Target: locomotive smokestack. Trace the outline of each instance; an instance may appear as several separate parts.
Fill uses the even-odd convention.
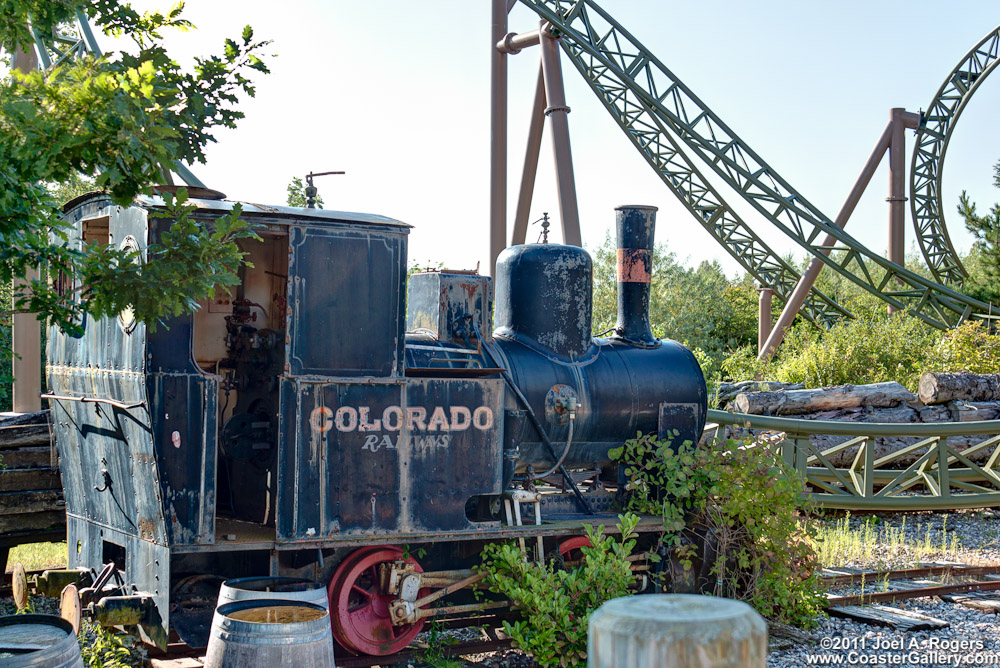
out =
[[[616,208],[618,305],[617,323],[612,337],[640,347],[656,347],[661,342],[652,335],[649,320],[650,287],[652,270],[652,254],[657,207],[652,206],[622,206]]]

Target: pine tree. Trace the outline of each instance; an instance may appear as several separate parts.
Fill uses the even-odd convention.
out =
[[[995,303],[1000,303],[1000,204],[994,204],[987,215],[978,215],[976,204],[970,201],[967,192],[963,191],[957,208],[958,212],[964,219],[966,227],[975,238],[974,253],[978,255],[980,271],[970,272],[970,278],[965,290],[972,296]],[[1000,188],[1000,160],[994,166],[994,186]]]

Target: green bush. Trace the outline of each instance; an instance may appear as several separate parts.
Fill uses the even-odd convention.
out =
[[[533,657],[536,663],[543,668],[584,668],[587,664],[587,638],[589,617],[603,602],[630,594],[629,587],[633,580],[630,565],[627,559],[635,545],[634,531],[639,519],[636,515],[627,514],[620,517],[618,526],[620,537],[604,536],[603,527],[584,526],[592,546],[582,548],[583,558],[578,566],[567,570],[558,568],[555,562],[540,564],[527,560],[523,551],[514,543],[500,543],[487,545],[483,553],[483,567],[488,574],[487,581],[491,591],[502,594],[511,599],[517,609],[524,611],[526,617],[513,623],[503,621],[504,628],[518,647]]]
[[[929,349],[925,371],[969,371],[975,373],[1000,373],[1000,336],[989,333],[983,322],[971,321],[962,324],[944,334],[935,346]]]
[[[145,665],[147,654],[137,637],[102,627],[98,624],[85,620],[81,626],[78,638],[83,662],[87,668],[136,668]]]
[[[982,321],[970,321],[946,332],[932,329],[915,318],[901,314],[890,316],[881,310],[872,310],[866,316],[843,322],[824,332],[804,322],[791,328],[777,356],[769,362],[757,361],[755,346],[745,346],[736,350],[719,364],[719,373],[724,379],[743,380],[757,378],[786,382],[801,382],[810,387],[895,381],[916,392],[920,375],[927,371],[969,371],[977,373],[1000,373],[1000,335],[990,333]]]
[[[766,444],[730,440],[699,448],[688,442],[678,446],[652,435],[639,435],[611,453],[611,457],[624,464],[628,483],[628,510],[662,516],[665,533],[663,541],[681,557],[692,557],[683,537],[686,530],[696,525],[708,529],[718,542],[719,557],[711,568],[717,584],[713,593],[746,601],[771,620],[810,627],[825,602],[818,585],[818,563],[811,539],[814,530],[799,511],[806,506],[803,480]]]

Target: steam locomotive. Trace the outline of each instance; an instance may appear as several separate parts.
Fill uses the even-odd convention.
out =
[[[116,318],[87,319],[82,337],[49,330],[46,375],[66,500],[69,567],[93,574],[84,601],[140,628],[148,641],[163,645],[172,630],[192,646],[204,646],[208,627],[196,593],[224,578],[264,574],[298,576],[328,583],[335,640],[354,653],[391,654],[405,646],[436,611],[420,599],[471,572],[483,543],[512,537],[567,550],[584,523],[613,525],[613,493],[603,486],[616,478],[607,452],[638,432],[658,432],[694,442],[704,426],[707,404],[705,381],[694,356],[677,342],[656,340],[649,329],[648,308],[655,207],[621,207],[617,210],[619,319],[609,338],[594,339],[591,329],[592,261],[584,249],[554,244],[511,246],[497,260],[495,294],[491,279],[473,272],[429,271],[407,276],[407,224],[375,215],[243,203],[243,216],[256,225],[261,240],[240,242],[249,260],[231,294],[219,291],[196,311],[149,328],[125,311]],[[104,243],[144,250],[159,240],[171,221],[150,216],[163,202],[151,197],[120,208],[102,194],[88,194],[66,204],[65,217],[75,225],[70,244]],[[196,218],[208,226],[235,205],[210,192],[192,190]],[[476,604],[451,608],[452,613],[474,614]]]

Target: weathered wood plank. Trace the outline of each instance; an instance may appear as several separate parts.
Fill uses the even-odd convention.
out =
[[[6,516],[16,514],[45,512],[64,509],[64,504],[62,498],[62,489],[54,490],[0,493],[0,515]]]
[[[50,412],[47,408],[43,410],[31,413],[17,414],[10,414],[0,419],[0,426],[6,427],[33,424],[48,424]]]
[[[18,469],[29,468],[51,468],[51,455],[50,448],[47,446],[23,447],[13,450],[0,452],[0,461],[5,467]]]
[[[903,632],[946,628],[951,625],[946,621],[913,612],[886,606],[853,606],[838,606],[827,608],[827,612],[833,616],[849,618],[868,624],[889,627]]]
[[[941,597],[944,601],[955,604],[982,612],[986,614],[997,614],[1000,610],[1000,599],[997,595],[984,592],[972,592],[963,594],[942,595]]]
[[[16,469],[10,468],[8,469],[0,469],[0,493],[7,492],[18,492],[32,490],[61,490],[60,472],[56,469],[46,468],[28,468]]]
[[[50,442],[50,434],[48,425],[44,424],[40,425],[8,426],[10,427],[0,426],[0,450],[4,450],[26,446],[41,445],[48,445]]]
[[[48,511],[39,513],[26,513],[6,515],[0,513],[0,534],[18,531],[23,532],[38,531],[65,526],[65,511]],[[32,542],[26,540],[22,542]]]

